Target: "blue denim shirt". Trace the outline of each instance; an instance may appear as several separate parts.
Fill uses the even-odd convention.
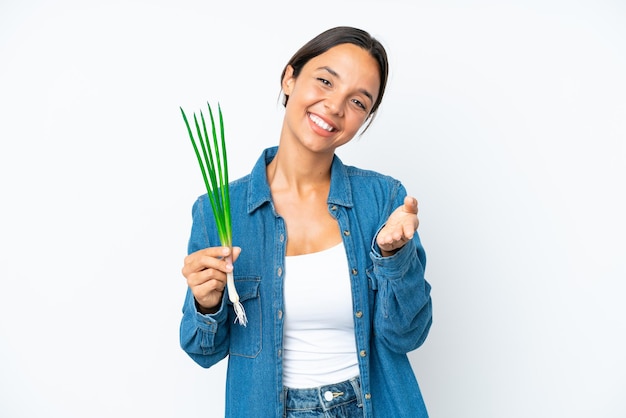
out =
[[[428,416],[417,382],[406,354],[419,347],[427,337],[432,320],[432,308],[429,283],[424,279],[425,255],[418,234],[400,250],[390,257],[382,257],[375,241],[376,235],[393,210],[402,204],[406,191],[399,181],[387,176],[345,165],[335,156],[332,164],[328,211],[339,223],[349,265],[353,300],[355,336],[363,395],[365,417],[416,418]],[[180,345],[196,363],[207,368],[228,357],[226,392],[226,417],[282,417],[284,408],[282,377],[282,360],[284,315],[283,282],[287,233],[284,221],[275,210],[266,176],[266,166],[275,156],[277,147],[265,149],[250,174],[231,183],[230,190],[234,245],[243,249],[234,266],[235,284],[248,318],[247,327],[236,323],[232,306],[225,295],[219,312],[205,316],[198,312],[193,296],[189,290],[186,295],[180,329]],[[208,197],[203,194],[193,205],[193,224],[188,247],[189,253],[211,246],[220,245]]]

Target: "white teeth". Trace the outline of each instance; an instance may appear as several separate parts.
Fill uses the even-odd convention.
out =
[[[315,115],[311,114],[309,114],[310,119],[318,126],[325,130],[329,132],[333,132],[333,127],[332,127],[326,123],[320,118]]]

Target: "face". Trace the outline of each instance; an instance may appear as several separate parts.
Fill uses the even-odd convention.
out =
[[[294,140],[311,150],[317,152],[331,152],[352,139],[367,119],[379,92],[380,78],[377,62],[367,51],[353,44],[340,44],[313,58],[306,63],[297,78],[293,78],[293,67],[288,67],[282,84],[283,90],[289,97],[286,107],[285,119],[282,140]]]

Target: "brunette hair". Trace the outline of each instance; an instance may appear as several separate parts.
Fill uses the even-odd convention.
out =
[[[365,129],[370,125],[382,100],[386,85],[389,71],[387,54],[385,49],[381,43],[367,32],[361,29],[347,26],[340,26],[326,30],[312,39],[299,49],[291,58],[285,66],[281,75],[281,86],[288,66],[293,67],[293,76],[297,77],[306,63],[313,58],[324,53],[335,46],[348,43],[353,44],[362,48],[368,52],[376,61],[379,67],[380,85],[378,96],[372,107],[368,117],[369,121]],[[289,96],[284,93],[282,104],[286,106]]]

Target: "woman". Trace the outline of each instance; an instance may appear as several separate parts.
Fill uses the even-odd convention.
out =
[[[425,254],[416,231],[418,226],[416,198],[409,197],[399,181],[384,175],[344,165],[334,151],[369,126],[381,102],[389,73],[386,53],[382,45],[363,30],[341,26],[323,32],[303,46],[286,65],[281,78],[285,110],[279,145],[265,150],[249,175],[230,183],[236,286],[247,315],[247,327],[236,323],[232,306],[224,295],[227,272],[234,266],[225,260],[230,250],[220,246],[209,202],[205,194],[194,203],[192,232],[182,272],[189,284],[181,325],[181,347],[200,365],[208,368],[228,356],[226,411],[227,417],[427,417],[427,412],[406,353],[420,347],[428,334],[432,316],[430,286],[424,279]]]

